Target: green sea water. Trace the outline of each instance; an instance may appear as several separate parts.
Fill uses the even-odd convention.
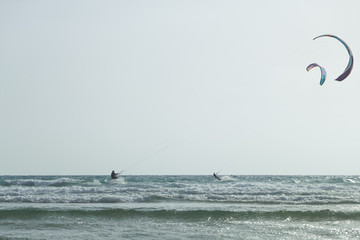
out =
[[[360,176],[222,176],[221,182],[210,176],[124,176],[112,181],[109,176],[0,176],[0,239],[181,239],[360,239]]]

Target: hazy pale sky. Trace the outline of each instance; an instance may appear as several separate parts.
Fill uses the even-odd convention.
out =
[[[297,1],[277,0],[271,1],[185,0],[179,1],[157,0],[100,1],[84,0],[22,0],[0,0],[0,175],[23,174],[110,174],[111,170],[126,170],[124,174],[210,174],[221,169],[221,174],[360,174],[360,86],[358,56],[360,56],[359,1]],[[334,38],[311,39],[322,34],[334,34],[345,40],[352,49],[355,64],[351,75],[342,82],[333,81],[347,67],[348,55],[342,44]],[[328,75],[325,85],[319,86],[320,71],[316,68],[308,72],[304,68],[314,61],[326,68]]]

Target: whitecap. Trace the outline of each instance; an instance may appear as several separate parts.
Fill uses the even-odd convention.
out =
[[[230,176],[221,176],[222,181],[236,181],[236,179]]]
[[[111,179],[113,180],[109,183],[114,184],[126,184],[125,178],[121,177],[120,177],[116,179]]]

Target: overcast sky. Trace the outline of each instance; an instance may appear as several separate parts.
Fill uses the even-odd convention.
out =
[[[359,1],[301,1],[275,0],[271,1],[185,0],[178,1],[160,0],[97,1],[87,0],[34,0],[30,1],[0,0],[0,175],[110,174],[111,170],[126,170],[124,174],[208,174],[221,170],[220,174],[360,174],[360,86],[358,56],[360,56]],[[322,34],[334,34],[345,40],[353,52],[355,65],[350,76],[342,82],[333,81],[347,67],[348,55],[343,45],[334,38],[311,39]],[[313,61],[326,68],[328,75],[324,85],[320,87],[320,71],[317,67],[307,73],[306,68]]]

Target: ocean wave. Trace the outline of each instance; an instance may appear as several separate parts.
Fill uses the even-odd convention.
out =
[[[5,187],[15,186],[26,186],[28,187],[45,186],[61,187],[75,185],[79,183],[79,181],[75,179],[71,178],[67,178],[47,179],[33,179],[29,178],[31,179],[9,179],[2,181],[1,186],[7,186]]]
[[[226,181],[215,181],[209,176],[133,176],[123,177],[113,180],[106,176],[57,176],[26,177],[20,178],[13,176],[0,177],[0,202],[53,203],[128,203],[167,202],[171,201],[188,202],[230,203],[247,204],[268,204],[315,205],[338,204],[360,204],[360,187],[356,182],[359,177],[318,177],[254,176],[231,176],[232,180]],[[296,180],[313,182],[300,184]],[[333,181],[337,183],[328,183]],[[319,181],[321,183],[313,183]]]
[[[0,176],[0,186],[50,186],[57,187],[77,185],[92,186],[99,185],[121,185],[129,183],[140,184],[146,183],[161,184],[168,184],[173,187],[185,187],[192,183],[207,184],[209,183],[221,186],[231,184],[235,187],[250,188],[255,187],[259,184],[268,184],[272,186],[278,184],[290,186],[310,186],[314,184],[326,186],[343,186],[360,185],[360,176],[237,176],[226,175],[221,176],[223,181],[214,181],[214,179],[209,176],[134,176],[120,177],[116,180],[112,180],[106,176],[27,176],[23,177],[11,176]]]
[[[40,203],[97,203],[132,202],[136,203],[141,202],[167,202],[171,201],[188,202],[232,203],[245,204],[272,204],[279,205],[283,204],[300,205],[316,205],[339,204],[360,204],[359,196],[350,191],[343,192],[329,191],[315,191],[311,192],[295,191],[291,192],[287,191],[273,191],[257,189],[252,192],[245,190],[235,190],[230,188],[221,190],[202,187],[171,188],[162,186],[140,186],[120,185],[116,184],[109,186],[98,185],[84,186],[75,186],[55,188],[49,186],[41,187],[27,187],[21,186],[6,188],[0,188],[0,202],[10,202],[17,203],[21,202]]]
[[[316,206],[327,205],[341,205],[360,204],[360,200],[353,198],[330,198],[317,196],[306,198],[295,196],[286,198],[269,196],[241,196],[240,198],[237,196],[224,196],[213,194],[206,194],[199,195],[195,194],[165,193],[125,192],[118,191],[118,193],[115,193],[94,188],[84,189],[79,189],[70,191],[60,191],[49,193],[45,192],[40,194],[34,193],[23,194],[16,192],[9,194],[0,194],[0,203],[84,203],[155,203],[162,202],[165,204],[170,202],[197,203],[206,203],[229,204],[247,205],[251,204],[262,205],[282,205],[307,206],[312,205]]]
[[[327,209],[319,210],[308,210],[304,211],[294,210],[284,210],[264,211],[260,210],[246,211],[202,210],[180,210],[150,209],[93,209],[95,210],[69,209],[62,210],[56,209],[26,208],[19,209],[12,209],[0,210],[1,219],[26,219],[52,217],[63,217],[92,218],[96,217],[103,218],[116,219],[144,217],[164,219],[182,220],[191,221],[237,221],[254,220],[303,221],[311,222],[320,221],[345,221],[349,220],[354,221],[360,221],[360,211],[336,211]]]
[[[124,177],[120,177],[114,180],[103,177],[44,177],[37,177],[18,178],[12,177],[9,179],[0,179],[0,187],[12,187],[16,186],[31,187],[55,187],[53,188],[60,187],[82,186],[86,187],[105,186],[123,185],[127,183]]]
[[[0,195],[0,203],[149,203],[176,200],[168,197],[156,195],[146,194],[115,194],[96,189],[86,189],[86,193],[80,189],[77,190],[72,190],[71,194],[65,191],[66,192],[61,193],[61,191],[57,192],[38,194],[21,194],[17,193],[7,194]]]

